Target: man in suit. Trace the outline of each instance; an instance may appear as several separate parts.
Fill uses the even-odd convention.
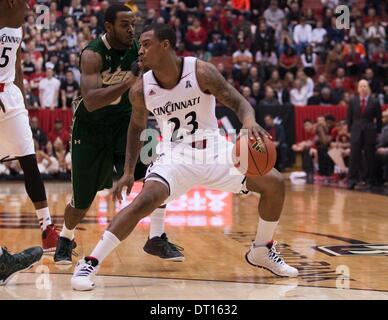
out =
[[[381,131],[382,125],[382,118],[381,107],[379,101],[371,96],[371,91],[367,80],[364,79],[358,82],[358,96],[351,100],[348,107],[348,118],[347,118],[349,129],[351,133],[351,147],[348,188],[353,190],[356,185],[359,177],[360,165],[362,162],[362,150],[365,154],[366,164],[366,181],[372,186],[376,183],[375,166],[375,160],[377,136]]]

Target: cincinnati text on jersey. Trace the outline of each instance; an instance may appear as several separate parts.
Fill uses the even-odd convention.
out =
[[[1,44],[8,43],[12,43],[20,45],[21,41],[22,43],[22,38],[20,37],[10,36],[6,34],[4,34],[0,36],[0,42]]]
[[[200,97],[195,98],[184,101],[176,102],[172,102],[170,101],[166,103],[163,107],[160,107],[153,109],[153,114],[156,115],[166,115],[164,114],[170,115],[175,111],[177,110],[186,109],[190,107],[194,106],[200,103]]]

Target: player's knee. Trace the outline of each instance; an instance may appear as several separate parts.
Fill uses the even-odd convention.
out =
[[[132,210],[133,213],[139,220],[145,217],[150,214],[150,213],[161,205],[163,201],[158,193],[154,192],[143,192],[142,196],[136,201],[136,205],[133,211]]]

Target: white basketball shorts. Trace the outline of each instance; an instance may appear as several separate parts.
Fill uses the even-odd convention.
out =
[[[167,203],[178,198],[196,186],[200,186],[215,190],[236,193],[247,193],[245,176],[238,171],[233,165],[231,156],[234,144],[225,140],[224,143],[218,144],[216,152],[208,148],[201,150],[195,149],[190,146],[186,145],[185,149],[195,155],[195,160],[189,156],[183,156],[175,149],[163,150],[156,160],[149,166],[145,177],[145,181],[155,180],[163,183],[169,190],[169,196],[164,203]],[[207,159],[204,161],[200,160]]]
[[[28,112],[25,108],[23,97],[18,87],[15,84],[11,83],[5,85],[3,92],[0,92],[0,98],[5,107],[6,111],[5,114],[0,108],[0,159],[6,156],[15,157],[20,157],[32,154],[35,154],[32,133],[29,123]]]

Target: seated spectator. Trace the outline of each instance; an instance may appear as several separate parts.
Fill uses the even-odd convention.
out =
[[[329,87],[325,87],[321,90],[320,101],[319,105],[325,105],[330,106],[335,104],[332,95],[331,89]]]
[[[258,28],[256,30],[252,46],[252,50],[255,54],[259,51],[263,49],[265,47],[269,48],[274,49],[275,41],[274,33],[272,29],[267,27],[264,20],[260,20]]]
[[[45,132],[39,126],[39,121],[37,117],[35,116],[30,119],[30,125],[33,137],[33,138],[38,144],[38,149],[42,149],[46,146],[47,142],[47,136]]]
[[[252,85],[252,94],[251,94],[254,99],[255,97],[256,103],[256,105],[259,105],[260,101],[264,98],[264,95],[260,82],[254,82]]]
[[[299,69],[297,72],[297,78],[301,80],[302,84],[302,86],[306,88],[308,97],[309,97],[313,94],[314,86],[314,82],[311,78],[306,75],[302,69]]]
[[[273,85],[274,94],[280,105],[285,105],[290,103],[290,94],[288,90],[288,89],[283,87],[283,83],[279,81],[280,82],[275,82]]]
[[[294,74],[295,75],[299,61],[299,58],[292,47],[288,47],[284,53],[280,55],[279,64],[279,72],[282,79],[283,79],[286,72],[290,72]]]
[[[378,79],[374,76],[374,72],[372,68],[367,68],[365,71],[365,78],[368,82],[372,93],[375,95],[377,95],[381,93],[382,89],[381,90],[381,85]]]
[[[328,154],[336,166],[335,169],[343,178],[347,176],[348,170],[348,165],[350,154],[350,134],[347,129],[347,125],[345,121],[338,122],[338,133],[331,144],[329,149]]]
[[[285,75],[283,82],[283,87],[289,91],[294,88],[295,75],[293,73],[289,72],[288,71]]]
[[[275,83],[281,83],[280,75],[278,70],[276,69],[274,69],[271,73],[271,75],[269,79],[265,84],[270,86],[273,87],[274,87]]]
[[[231,44],[233,47],[237,47],[239,43],[244,42],[247,47],[249,48],[252,44],[252,40],[251,23],[247,21],[244,15],[240,14],[237,19],[237,23],[235,23],[233,28],[232,31]]]
[[[69,131],[67,129],[63,128],[63,122],[60,120],[55,120],[54,130],[49,133],[48,137],[50,142],[53,144],[58,137],[63,141],[63,143],[66,147],[66,149],[68,149],[70,137]]]
[[[298,24],[300,19],[301,15],[300,5],[296,1],[292,1],[289,7],[289,11],[287,15],[287,19],[289,22],[290,27],[291,29],[295,27],[294,26]]]
[[[350,48],[348,52],[344,57],[343,61],[350,76],[356,76],[360,73],[362,61],[361,55],[356,51],[356,47],[354,43],[350,43]]]
[[[264,78],[267,79],[272,71],[277,65],[278,64],[278,60],[276,54],[273,50],[268,43],[265,43],[262,48],[261,50],[257,51],[255,59],[261,69],[263,70]]]
[[[177,1],[167,0],[161,0],[161,4],[160,13],[162,17],[164,17],[165,20],[168,24],[170,21],[170,15],[169,13],[174,4],[174,2],[178,2]],[[147,10],[147,15],[144,22],[143,26],[145,27],[152,24],[156,23],[157,18],[156,14],[156,10],[153,8],[151,8]]]
[[[48,142],[46,146],[47,153],[42,150],[36,149],[36,157],[38,165],[39,172],[45,177],[47,177],[47,175],[54,174],[58,173],[59,169],[59,164],[57,160],[54,156],[52,150],[52,146],[51,142]],[[36,147],[37,149],[37,144]]]
[[[67,152],[62,141],[58,136],[53,144],[55,157],[57,159],[58,163],[58,171],[62,173],[68,173],[68,165],[66,162],[66,158]]]
[[[344,30],[340,29],[337,28],[337,19],[336,17],[332,17],[330,26],[327,29],[326,27],[328,37],[332,43],[342,43],[344,40],[345,35]]]
[[[325,75],[326,74],[320,74],[318,78],[318,80],[314,87],[316,89],[320,92],[323,88],[327,86],[327,79]]]
[[[27,109],[35,109],[39,108],[39,98],[33,94],[31,89],[30,84],[27,80],[25,80],[23,81],[24,87],[24,91],[26,106]]]
[[[387,85],[384,85],[383,90],[384,94],[383,92],[383,100],[384,104],[388,104],[388,84],[386,84]]]
[[[264,118],[264,129],[272,136],[272,140],[276,147],[277,153],[277,158],[275,166],[276,170],[277,169],[281,172],[285,170],[287,166],[288,160],[288,146],[286,142],[286,138],[285,131],[284,127],[282,123],[275,123],[273,116],[268,114]]]
[[[353,44],[354,47],[354,51],[359,54],[363,62],[366,57],[366,53],[365,46],[360,42],[358,42],[356,37],[352,37],[350,38],[350,42],[349,44],[345,44],[343,48],[343,56],[345,56],[349,55],[350,52]]]
[[[244,85],[251,87],[254,82],[261,82],[261,78],[263,77],[260,77],[258,69],[254,64],[249,70],[249,76],[245,82]]]
[[[312,28],[314,29],[316,26],[317,22],[317,18],[315,16],[312,8],[307,8],[307,10],[305,16],[305,20],[306,24],[311,25]]]
[[[334,105],[338,105],[339,104],[343,101],[344,97],[344,92],[345,94],[343,87],[343,82],[339,79],[337,78],[335,81],[335,85],[333,89],[332,87],[332,100]]]
[[[305,49],[303,54],[301,56],[301,61],[304,68],[304,70],[305,74],[309,77],[314,77],[316,72],[317,55],[313,51],[313,49],[311,45],[307,45]]]
[[[228,43],[223,32],[220,28],[219,22],[215,22],[214,25],[213,29],[209,32],[208,37],[208,49],[214,57],[215,56],[221,56],[226,54],[228,49]]]
[[[234,80],[237,81],[240,86],[241,86],[248,82],[248,80],[250,75],[249,71],[250,72],[248,64],[245,61],[243,64],[242,62],[240,69],[234,69],[232,73],[233,75]]]
[[[296,25],[293,31],[293,39],[294,41],[297,54],[300,55],[303,51],[306,46],[311,42],[312,33],[312,29],[311,25],[307,24],[304,16],[301,16],[300,23]]]
[[[317,26],[312,30],[311,39],[311,43],[309,43],[313,46],[314,52],[315,52],[319,54],[323,52],[324,46],[323,48],[324,42],[325,37],[327,33],[327,32],[325,28],[323,28],[323,24],[322,20],[318,20],[317,22]]]
[[[66,73],[66,79],[62,82],[61,87],[61,94],[62,108],[66,110],[67,108],[71,108],[72,104],[72,101],[76,99],[79,94],[79,89],[80,89],[78,84],[74,79],[73,71],[69,70]]]
[[[355,37],[359,43],[365,43],[368,37],[366,28],[364,27],[363,22],[361,18],[358,18],[354,21],[356,22],[352,24],[349,34],[350,37]]]
[[[229,74],[227,70],[225,68],[224,64],[221,62],[217,64],[217,70],[222,74],[225,79],[227,79]]]
[[[31,55],[30,53],[26,53],[23,60],[22,67],[24,76],[28,79],[30,79],[31,75],[35,73],[35,66],[32,60]]]
[[[345,69],[341,67],[336,70],[336,77],[332,80],[331,84],[331,88],[334,89],[335,89],[338,82],[336,81],[339,80],[342,84],[342,86],[343,90],[348,91],[352,91],[352,93],[355,89],[354,86],[354,82],[351,78],[346,76]]]
[[[380,19],[378,17],[374,17],[376,18],[372,21],[371,20],[371,24],[368,28],[367,36],[367,40],[372,41],[370,40],[377,39],[385,39],[386,37],[386,33],[385,28],[381,23]]]
[[[207,34],[206,30],[202,27],[199,19],[195,18],[192,26],[188,28],[187,34],[186,36],[187,46],[190,51],[197,51],[202,49],[205,47],[207,39]]]
[[[47,68],[46,73],[46,78],[42,79],[39,83],[39,94],[40,104],[42,108],[49,108],[53,110],[58,107],[59,92],[61,84],[58,79],[54,77],[53,64],[49,64],[45,67]]]
[[[278,1],[276,0],[271,0],[270,5],[264,12],[264,15],[265,21],[267,25],[268,26],[274,30],[276,30],[281,24],[281,22],[285,16],[285,15],[282,9],[278,8]]]
[[[343,62],[344,57],[342,51],[342,45],[338,42],[334,47],[329,53],[326,60],[325,71],[328,74],[333,74],[337,69]]]
[[[309,97],[308,95],[307,88],[302,86],[302,83],[300,79],[296,79],[294,82],[294,87],[290,92],[290,101],[293,105],[298,106],[305,106],[307,105],[307,101]]]
[[[251,52],[247,49],[244,42],[240,42],[238,50],[234,52],[232,56],[233,60],[233,67],[236,71],[237,70],[241,69],[242,66],[245,62],[247,64],[248,68],[250,68],[252,64],[253,60],[253,56]]]
[[[250,103],[252,107],[256,107],[256,100],[252,95],[251,88],[248,86],[244,86],[242,89],[242,94],[245,99]]]
[[[266,86],[265,89],[265,94],[264,98],[260,101],[259,106],[260,107],[275,107],[280,106],[279,102],[276,97],[275,94],[274,90],[269,86]]]
[[[309,97],[307,101],[307,105],[313,105],[315,106],[320,105],[321,100],[320,97],[320,89],[316,87],[315,89],[314,87],[313,95]]]
[[[34,96],[39,97],[39,85],[40,81],[46,77],[46,73],[42,71],[42,67],[41,64],[37,63],[35,63],[35,72],[30,76],[29,81],[31,89],[31,92]]]

